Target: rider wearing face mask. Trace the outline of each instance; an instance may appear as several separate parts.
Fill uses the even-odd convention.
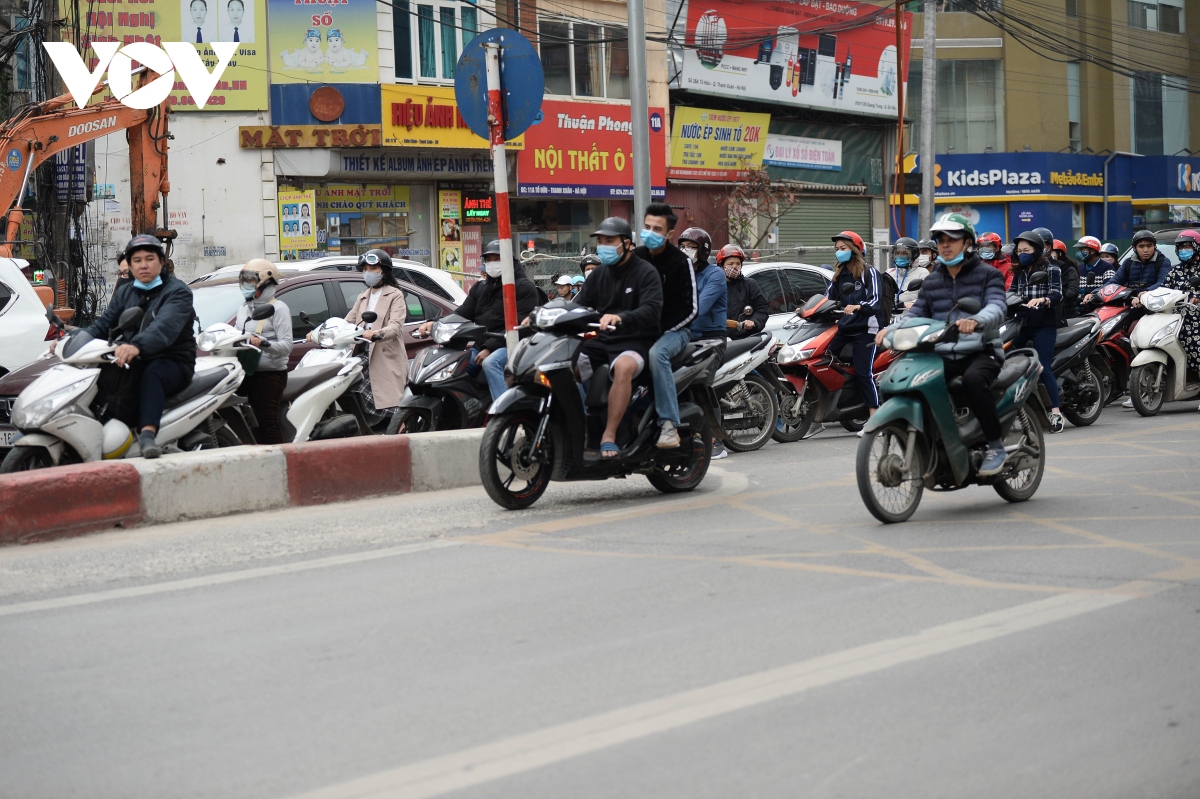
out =
[[[930,239],[920,240],[918,247],[919,254],[915,263],[916,266],[927,269],[929,273],[935,272],[938,265],[936,259],[937,254],[936,249],[936,244]]]
[[[1059,316],[1058,307],[1063,299],[1062,271],[1059,262],[1047,259],[1044,249],[1037,247],[1042,238],[1034,231],[1023,233],[1013,241],[1018,262],[1012,289],[1026,302],[1018,308],[1018,316],[1021,320],[1021,330],[1012,346],[1016,349],[1029,345],[1036,351],[1043,368],[1040,379],[1048,394],[1052,408],[1050,415],[1050,433],[1060,433],[1065,426],[1059,407],[1059,389],[1052,365]],[[1047,271],[1048,281],[1036,285],[1030,282],[1031,275],[1040,271]]]
[[[1163,285],[1186,293],[1187,301],[1178,303],[1175,307],[1176,312],[1182,316],[1182,325],[1177,337],[1186,355],[1187,368],[1193,372],[1200,372],[1200,289],[1191,285],[1191,281],[1200,277],[1200,231],[1188,229],[1179,233],[1174,243],[1180,263],[1172,268]]]
[[[977,243],[977,255],[984,263],[997,269],[1004,275],[1006,289],[1011,285],[1013,274],[1013,264],[1009,256],[1005,254],[1002,239],[997,233],[988,232],[979,236]]]
[[[475,357],[474,364],[482,366],[493,399],[498,399],[507,389],[504,374],[508,356],[505,339],[505,323],[501,269],[501,242],[493,239],[482,251],[485,279],[477,282],[470,289],[465,300],[453,313],[484,327],[488,333]],[[539,303],[540,299],[536,286],[527,276],[521,264],[514,262],[514,269],[518,320],[526,318]],[[434,323],[430,321],[423,324],[417,329],[421,336],[428,335]]]
[[[725,273],[727,284],[727,312],[730,322],[741,323],[740,328],[730,326],[727,331],[730,339],[737,340],[753,335],[757,336],[763,331],[769,316],[769,304],[765,295],[756,281],[741,276],[745,257],[740,248],[729,249],[723,248],[724,258],[718,260],[718,264]],[[751,307],[752,313],[747,317],[744,313],[745,307]]]
[[[398,406],[406,387],[407,373],[407,358],[402,334],[406,311],[406,301],[393,274],[391,257],[385,250],[373,249],[360,256],[357,266],[367,287],[358,297],[345,320],[353,324],[361,324],[361,315],[369,310],[377,314],[376,321],[366,325],[368,331],[364,335],[370,340],[368,366],[370,385],[376,411]]]
[[[698,291],[698,312],[690,327],[691,340],[726,337],[727,303],[728,296],[726,276],[722,269],[709,263],[712,244],[711,238],[705,230],[693,226],[684,231],[680,238],[680,250],[688,257],[696,276]]]
[[[1079,260],[1079,268],[1081,304],[1085,306],[1097,300],[1100,287],[1112,277],[1115,271],[1111,262],[1101,257],[1101,244],[1097,238],[1090,236],[1085,236],[1076,243],[1076,254]]]
[[[912,281],[923,280],[929,275],[928,267],[916,265],[920,257],[918,241],[908,237],[900,237],[893,246],[892,259],[892,266],[888,271],[889,276],[895,281],[898,294],[897,301],[905,307],[912,303],[917,293],[909,288]]]
[[[1147,230],[1141,230],[1134,234],[1133,241],[1134,253],[1120,266],[1106,283],[1136,289],[1143,292],[1161,287],[1171,270],[1171,262],[1157,248],[1157,240],[1155,234]],[[1139,307],[1141,303],[1141,293],[1131,301],[1132,307]]]
[[[246,263],[239,275],[239,287],[246,301],[239,308],[233,326],[242,331],[253,330],[250,344],[261,349],[261,354],[245,349],[239,356],[247,373],[237,393],[247,398],[259,424],[256,439],[259,444],[283,444],[280,423],[281,398],[287,383],[288,360],[293,348],[291,312],[285,303],[274,298],[281,272],[274,264],[264,259],[252,259]],[[271,304],[274,311],[272,318],[256,321],[252,319],[253,309],[262,304]]]
[[[843,314],[838,321],[838,330],[828,347],[830,352],[839,354],[846,344],[852,344],[855,376],[871,416],[879,407],[879,395],[873,376],[873,364],[876,352],[875,335],[881,327],[880,322],[884,299],[878,271],[866,264],[863,257],[864,246],[861,237],[851,231],[843,231],[833,237],[836,262],[832,283],[825,294],[830,300],[844,302]]]

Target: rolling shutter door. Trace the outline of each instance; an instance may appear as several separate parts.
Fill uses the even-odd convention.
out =
[[[800,243],[808,247],[821,246],[831,246],[830,236],[844,230],[850,230],[860,234],[866,243],[871,241],[871,200],[864,197],[814,197],[802,201],[779,220],[779,249],[791,248]]]

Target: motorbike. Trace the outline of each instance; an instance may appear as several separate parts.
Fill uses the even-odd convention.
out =
[[[759,449],[769,440],[776,429],[779,412],[776,386],[758,372],[766,367],[774,349],[775,340],[772,334],[765,332],[747,338],[728,341],[723,354],[723,360],[713,380],[713,386],[719,401],[720,422],[716,433],[729,449],[736,452],[746,452]]]
[[[1101,338],[1097,349],[1113,376],[1106,404],[1112,402],[1128,390],[1130,373],[1134,356],[1129,336],[1132,329],[1141,316],[1129,304],[1136,291],[1130,288],[1116,285],[1098,286],[1093,274],[1087,286],[1089,292],[1099,290],[1099,301],[1095,313],[1101,323]]]
[[[127,424],[113,417],[101,422],[101,412],[108,398],[98,396],[102,371],[115,368],[115,349],[139,331],[144,314],[140,307],[124,310],[107,339],[96,339],[80,327],[66,332],[57,348],[61,362],[46,371],[22,391],[12,407],[11,423],[22,432],[0,466],[0,473],[30,470],[63,464],[140,457],[141,451],[137,437]],[[246,373],[236,358],[214,358],[208,363],[200,363],[189,385],[167,399],[155,440],[166,453],[234,446],[242,443],[217,412],[238,389]],[[50,310],[47,318],[60,332],[66,327]]]
[[[1178,338],[1183,322],[1182,316],[1174,311],[1178,303],[1186,301],[1187,294],[1179,290],[1162,287],[1143,293],[1142,305],[1148,314],[1139,320],[1130,337],[1130,344],[1135,354],[1129,378],[1129,391],[1134,409],[1144,417],[1157,415],[1165,403],[1193,400],[1200,396],[1200,382],[1189,382],[1186,355]],[[1192,281],[1193,287],[1200,286],[1199,278]]]
[[[595,369],[584,394],[576,377],[576,365],[584,338],[598,329],[599,312],[563,299],[554,299],[531,314],[532,335],[523,338],[510,354],[505,373],[513,386],[492,404],[480,449],[480,476],[487,494],[499,505],[510,510],[530,507],[545,491],[551,481],[598,480],[644,473],[655,488],[665,493],[693,491],[702,481],[711,461],[713,431],[719,426],[718,404],[712,383],[725,349],[725,339],[706,339],[691,343],[672,360],[675,384],[680,400],[680,447],[657,450],[658,425],[650,389],[636,381],[628,410],[617,432],[618,457],[604,458],[597,451],[606,422],[609,382],[607,365]]]
[[[979,423],[960,395],[961,377],[946,381],[943,358],[933,350],[936,344],[957,340],[958,328],[947,321],[913,317],[887,333],[884,344],[902,355],[884,374],[880,382],[884,403],[866,425],[856,458],[856,476],[860,494],[870,513],[883,523],[899,523],[913,516],[927,486],[932,490],[957,490],[973,484],[990,485],[1007,502],[1024,502],[1035,494],[1044,473],[1044,427],[1049,427],[1048,410],[1037,388],[1041,367],[1036,352],[1029,348],[1009,352],[992,388],[1005,437],[1006,458],[1002,471],[992,476],[978,476],[987,444]],[[973,298],[963,298],[956,307],[966,314],[979,313],[980,303]]]
[[[1098,420],[1109,397],[1116,378],[1097,346],[1103,337],[1102,324],[1098,317],[1090,315],[1068,321],[1066,326],[1058,331],[1052,363],[1052,370],[1060,387],[1060,408],[1065,418],[1077,427],[1088,426]]]
[[[364,378],[365,355],[355,354],[360,344],[366,344],[365,329],[338,317],[330,317],[312,331],[319,346],[308,351],[294,369],[288,373],[281,404],[283,438],[294,443],[375,434],[389,420],[368,406],[363,394],[355,390]],[[373,311],[362,313],[363,324],[373,323],[378,317]]]
[[[486,337],[486,328],[454,314],[436,320],[429,334],[435,345],[422,350],[410,365],[408,387],[388,429],[389,434],[400,432],[414,433],[445,429],[464,429],[482,426],[491,397],[486,379],[481,369],[473,367],[474,350],[470,346]]]

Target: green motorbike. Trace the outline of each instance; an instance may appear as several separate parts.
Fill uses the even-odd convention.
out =
[[[992,388],[1005,437],[1006,459],[1002,471],[989,477],[978,475],[987,443],[978,421],[961,396],[961,377],[946,381],[943,358],[934,351],[935,344],[956,341],[959,331],[953,324],[926,318],[908,319],[885,335],[885,346],[904,353],[880,378],[882,405],[866,426],[857,453],[856,473],[860,494],[870,513],[885,524],[907,521],[917,509],[924,490],[956,490],[971,485],[990,485],[1008,502],[1023,502],[1034,496],[1044,473],[1044,428],[1050,426],[1043,391],[1039,389],[1040,362],[1033,349],[1010,351]],[[979,313],[979,301],[963,298],[956,308],[967,314]]]

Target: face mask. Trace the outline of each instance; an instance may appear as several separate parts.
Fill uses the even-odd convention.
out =
[[[690,247],[682,247],[681,252],[692,262],[696,261],[698,256],[698,249]]]
[[[603,265],[614,265],[621,259],[621,253],[618,247],[614,245],[597,245],[597,254]]]
[[[1077,259],[1083,261],[1087,261],[1090,257],[1090,250],[1081,249],[1077,249],[1075,252]]]
[[[663,236],[656,232],[647,229],[641,232],[641,242],[651,250],[656,250],[662,246],[665,240]]]
[[[939,255],[937,260],[942,264],[946,266],[953,266],[957,265],[963,261],[965,257],[965,250],[954,258],[949,260]]]
[[[497,278],[501,277],[502,271],[502,265],[498,260],[493,262],[485,262],[485,271],[488,277],[493,278]]]
[[[254,285],[247,284],[243,284],[239,287],[244,298],[248,300],[254,297],[257,290]]]
[[[989,261],[995,258],[996,254],[994,250],[986,250],[980,250],[979,256],[982,260]]]
[[[1187,262],[1191,260],[1194,254],[1194,250],[1188,249],[1180,249],[1182,250],[1177,250],[1177,254],[1181,260],[1181,262]]]
[[[373,287],[379,284],[383,278],[382,272],[375,272],[363,271],[363,282],[369,287]]]
[[[850,261],[853,256],[852,250],[839,250],[835,252],[835,258],[839,263],[844,264]]]
[[[1035,253],[1018,253],[1018,261],[1022,267],[1028,267],[1034,263],[1037,257]]]
[[[918,257],[916,262],[916,266],[921,267],[926,267],[930,262],[930,257],[927,255],[922,255]]]
[[[1109,257],[1101,256],[1101,260],[1110,265],[1116,265],[1116,259],[1110,256]]]
[[[722,267],[728,279],[735,280],[740,277],[742,268],[740,264],[736,265],[726,265]]]
[[[901,268],[905,268],[909,267],[911,263],[911,259],[907,257],[898,257],[894,259],[894,263],[896,267]]]
[[[136,288],[147,291],[162,285],[162,280],[161,275],[154,277],[154,279],[148,283],[144,283],[139,280],[133,280],[133,284]]]

